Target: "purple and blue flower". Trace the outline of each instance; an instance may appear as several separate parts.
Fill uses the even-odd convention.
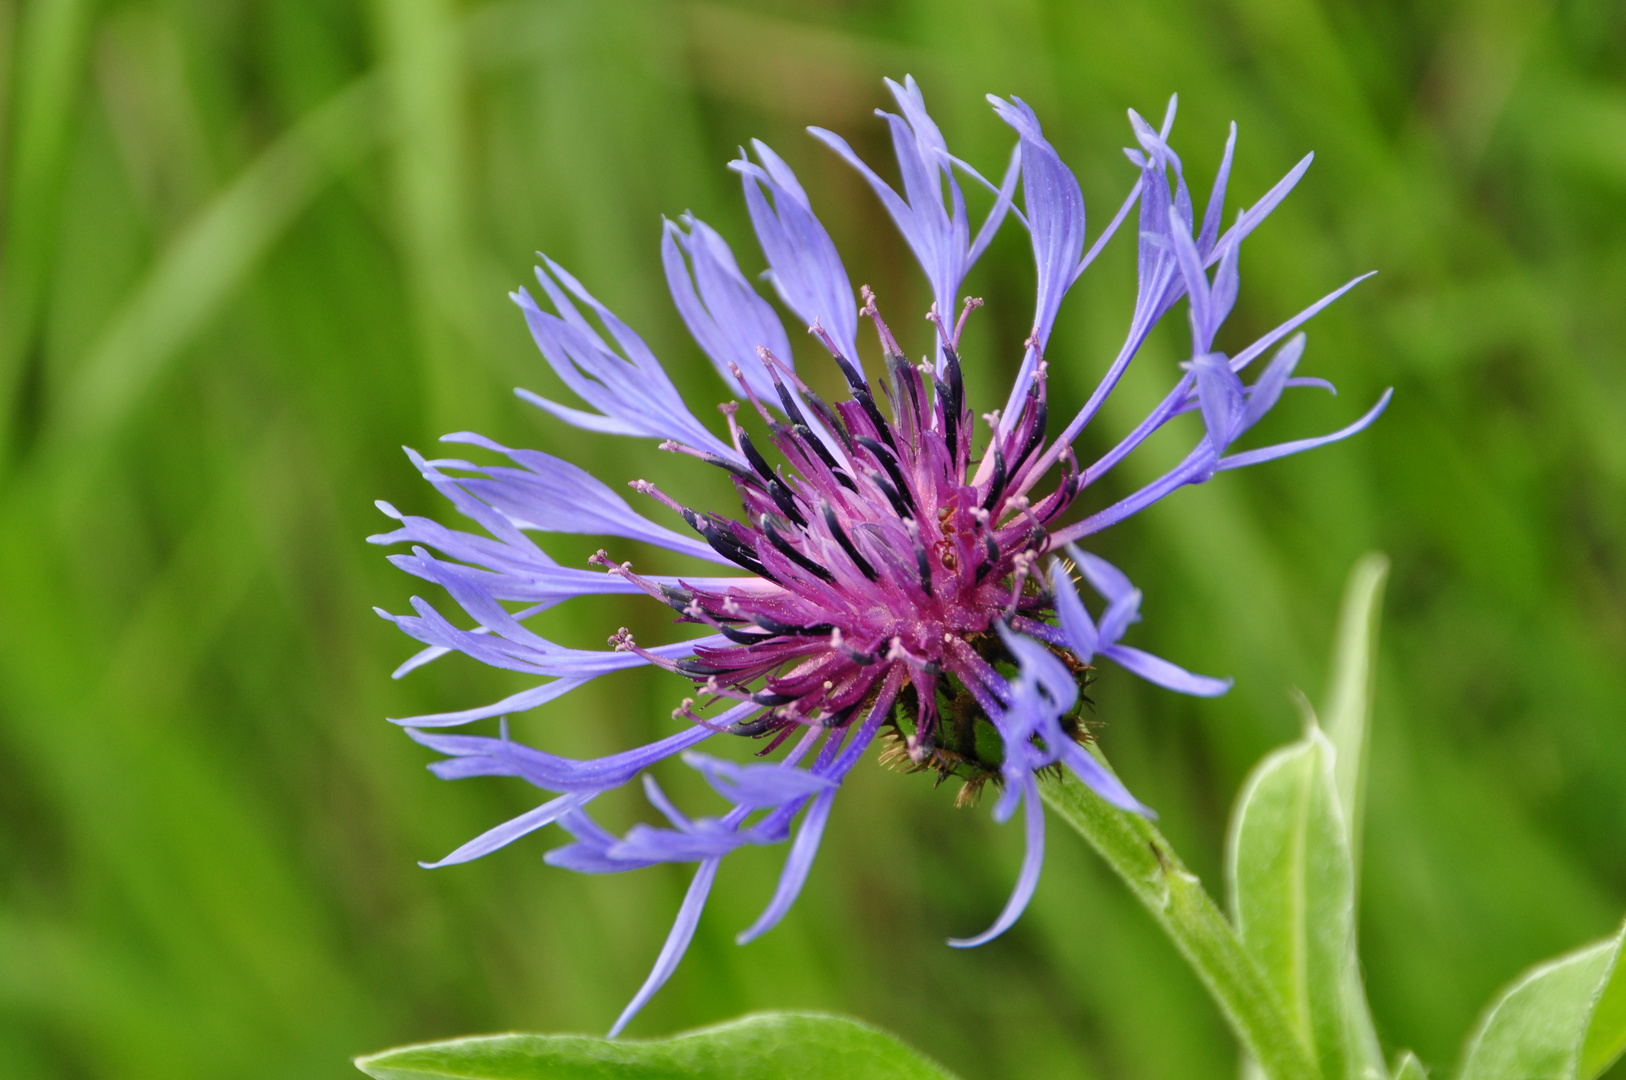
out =
[[[464,863],[556,822],[574,838],[545,856],[549,864],[593,874],[685,861],[699,866],[656,966],[611,1031],[619,1031],[669,977],[689,943],[722,858],[742,846],[791,843],[776,892],[741,943],[772,929],[802,890],[841,782],[879,737],[907,767],[997,786],[996,819],[1024,811],[1028,852],[1009,903],[986,933],[951,944],[978,945],[1017,920],[1037,884],[1045,842],[1039,771],[1065,767],[1117,807],[1149,813],[1093,754],[1075,708],[1097,656],[1174,691],[1211,697],[1229,688],[1121,641],[1139,615],[1140,594],[1122,572],[1076,544],[1187,484],[1350,436],[1379,416],[1389,395],[1347,428],[1319,437],[1233,453],[1232,445],[1292,387],[1331,385],[1293,375],[1305,345],[1299,326],[1361,279],[1344,284],[1231,357],[1212,346],[1237,297],[1239,246],[1303,176],[1309,156],[1221,232],[1235,126],[1200,223],[1169,136],[1175,102],[1158,130],[1131,111],[1138,178],[1116,215],[1087,251],[1081,189],[1023,101],[989,98],[1018,141],[997,186],[949,151],[913,80],[888,84],[900,114],[887,114],[903,190],[894,190],[831,131],[813,130],[868,181],[919,262],[933,294],[931,354],[911,362],[866,286],[856,296],[839,255],[792,170],[764,144],[734,163],[777,299],[817,340],[847,383],[847,399],[827,403],[797,375],[781,316],[744,275],[722,235],[690,216],[664,226],[661,256],[676,309],[730,391],[746,399],[765,433],[760,447],[730,405],[724,437],[697,420],[645,342],[552,260],[536,270],[546,306],[522,288],[514,296],[545,359],[586,409],[518,392],[563,422],[590,431],[643,437],[727,472],[742,504],[738,517],[687,507],[644,479],[630,486],[688,533],[660,524],[574,464],[465,433],[445,437],[507,458],[500,467],[409,455],[416,466],[483,534],[459,531],[379,505],[400,527],[372,541],[413,545],[394,564],[444,589],[475,625],[463,630],[418,597],[412,615],[385,615],[426,647],[397,676],[452,650],[542,681],[487,707],[400,720],[415,740],[445,756],[430,767],[439,777],[518,776],[554,797],[429,865]],[[499,737],[447,734],[443,729],[535,708],[612,671],[656,665],[688,683],[674,735],[604,759],[572,760]],[[1063,297],[1139,202],[1139,289],[1126,340],[1086,405],[1049,440],[1045,350]],[[979,301],[961,296],[965,276],[1008,216],[1026,227],[1038,272],[1033,321],[1009,400],[979,427],[962,382],[961,330]],[[1157,323],[1184,296],[1190,317],[1192,356],[1161,404],[1102,458],[1082,465],[1072,449]],[[567,649],[526,628],[525,620],[569,598],[641,592],[705,635],[648,647],[619,630],[609,651]],[[720,817],[689,817],[646,775],[646,796],[665,821],[614,835],[589,816],[589,801],[674,755],[699,772],[732,808]],[[1072,516],[1091,487],[1155,431],[1186,412],[1200,412],[1205,433],[1174,470],[1118,501]],[[530,536],[545,532],[587,533],[649,544],[728,568],[723,575],[643,575],[602,549],[587,568],[559,566]],[[737,765],[694,749],[723,733],[760,741],[759,758],[784,748],[779,761]],[[994,205],[974,233],[960,178],[991,191]],[[859,351],[860,325],[870,322],[880,353],[879,395]],[[1078,595],[1076,572],[1106,603],[1097,620]],[[1240,373],[1280,344],[1251,386]]]

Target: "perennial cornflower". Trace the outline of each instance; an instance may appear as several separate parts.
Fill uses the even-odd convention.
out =
[[[1297,327],[1355,283],[1337,289],[1230,357],[1211,347],[1237,296],[1239,246],[1305,173],[1309,156],[1220,233],[1235,125],[1200,223],[1169,136],[1175,100],[1159,130],[1130,111],[1137,148],[1125,151],[1140,175],[1119,211],[1087,252],[1082,191],[1022,100],[988,99],[1018,140],[997,185],[950,153],[913,80],[888,84],[900,114],[879,113],[889,124],[903,190],[894,190],[831,131],[811,132],[856,168],[877,194],[925,273],[933,300],[931,353],[911,362],[866,286],[855,295],[840,257],[791,169],[763,143],[733,162],[776,297],[828,354],[848,385],[849,399],[826,403],[797,374],[781,317],[744,276],[723,236],[692,216],[664,224],[661,259],[677,311],[730,390],[748,401],[782,462],[774,465],[728,404],[724,438],[695,418],[644,341],[551,259],[535,272],[550,311],[523,289],[513,294],[546,361],[590,411],[518,392],[562,422],[591,431],[644,437],[727,472],[743,506],[739,518],[687,507],[643,479],[630,487],[687,526],[693,537],[656,523],[573,463],[465,433],[445,437],[506,456],[502,467],[409,455],[421,474],[488,535],[467,533],[379,504],[400,528],[372,540],[414,545],[395,565],[444,589],[476,626],[463,630],[416,596],[413,615],[384,615],[426,646],[397,675],[453,650],[546,681],[487,707],[399,720],[419,743],[446,756],[429,767],[440,777],[518,776],[556,797],[468,842],[432,866],[466,862],[554,822],[575,839],[545,855],[552,865],[594,874],[686,861],[699,865],[655,968],[614,1026],[616,1034],[669,977],[689,943],[722,857],[743,846],[791,842],[776,892],[741,944],[775,926],[803,888],[840,784],[878,737],[894,763],[997,788],[996,819],[1024,810],[1027,853],[1010,901],[986,933],[950,944],[979,945],[1010,927],[1033,894],[1043,857],[1044,819],[1035,779],[1044,768],[1068,768],[1113,805],[1148,812],[1094,756],[1074,707],[1097,655],[1176,692],[1215,696],[1229,687],[1121,642],[1139,615],[1140,594],[1123,573],[1076,544],[1187,484],[1346,437],[1373,422],[1389,395],[1348,428],[1315,438],[1232,453],[1231,447],[1290,387],[1329,384],[1292,376],[1305,346]],[[674,735],[603,759],[572,760],[499,737],[445,734],[437,730],[536,708],[603,674],[653,664],[691,683]],[[1063,297],[1139,201],[1139,289],[1126,340],[1085,406],[1047,443],[1046,346]],[[963,279],[1005,219],[1014,215],[1028,231],[1038,272],[1034,316],[1010,399],[979,428],[962,383],[961,330],[978,301],[961,297]],[[1155,325],[1184,296],[1188,301],[1192,356],[1160,405],[1099,460],[1080,466],[1072,449]],[[643,592],[707,636],[648,646],[619,630],[607,652],[562,647],[527,628],[523,620],[569,598]],[[667,821],[615,835],[588,816],[589,801],[677,754],[731,805],[720,817],[688,817],[646,776],[647,798]],[[1132,494],[1069,521],[1069,510],[1125,456],[1177,415],[1199,411],[1205,433],[1176,468]],[[732,576],[649,576],[601,549],[587,569],[558,566],[528,533],[588,533],[636,541],[733,568]],[[758,757],[784,747],[780,761],[738,765],[693,750],[722,732],[766,742]],[[884,409],[860,359],[860,324],[871,323],[884,367]],[[961,175],[991,191],[994,205],[973,235]],[[1093,620],[1075,585],[1076,572],[1106,603]],[[1251,386],[1239,373],[1283,342]]]

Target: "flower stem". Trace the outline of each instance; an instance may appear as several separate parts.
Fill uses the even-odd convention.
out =
[[[1105,859],[1162,927],[1199,976],[1247,1052],[1271,1080],[1319,1080],[1320,1068],[1257,964],[1245,950],[1228,920],[1203,888],[1198,878],[1189,872],[1151,821],[1108,804],[1069,771],[1040,782],[1042,799]]]

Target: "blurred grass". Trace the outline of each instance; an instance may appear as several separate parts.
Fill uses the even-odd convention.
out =
[[[491,700],[517,683],[451,659],[393,685],[386,674],[411,648],[368,607],[402,608],[413,586],[360,540],[383,525],[370,500],[446,515],[397,450],[463,428],[569,455],[609,480],[672,470],[640,444],[568,433],[512,399],[512,385],[552,386],[504,292],[526,279],[535,247],[561,259],[650,340],[703,416],[719,388],[666,302],[655,251],[659,216],[693,208],[758,266],[725,160],[760,135],[799,169],[854,273],[899,312],[925,304],[902,249],[862,186],[798,130],[817,121],[882,160],[880,76],[914,71],[957,150],[994,168],[1009,144],[980,94],[1021,93],[1077,171],[1098,225],[1129,183],[1124,112],[1183,95],[1175,142],[1200,188],[1211,178],[1228,119],[1240,123],[1235,198],[1249,202],[1307,149],[1319,156],[1305,183],[1249,245],[1234,336],[1263,329],[1359,270],[1383,272],[1313,323],[1306,370],[1339,382],[1338,401],[1295,400],[1271,430],[1290,436],[1341,423],[1389,383],[1398,395],[1382,423],[1352,443],[1190,489],[1102,541],[1149,596],[1141,643],[1238,683],[1219,703],[1183,702],[1107,671],[1094,692],[1108,750],[1196,869],[1213,881],[1228,802],[1248,765],[1295,730],[1288,684],[1321,696],[1342,575],[1359,552],[1381,546],[1395,560],[1374,715],[1362,933],[1373,1005],[1384,1042],[1448,1067],[1478,1006],[1524,965],[1608,930],[1626,900],[1626,17],[1619,2],[1361,3],[1301,0],[886,4],[239,0],[0,0],[0,938],[0,1074],[9,1077],[340,1077],[348,1055],[407,1040],[505,1028],[601,1030],[644,975],[685,884],[681,872],[586,880],[542,867],[538,837],[476,864],[427,874],[414,866],[535,801],[517,782],[440,783],[384,717]],[[1229,1037],[1169,947],[1087,853],[1057,837],[1034,908],[1004,940],[966,954],[941,945],[995,913],[1019,860],[1018,838],[921,781],[868,768],[851,781],[803,900],[783,927],[745,950],[730,941],[767,897],[780,852],[748,852],[727,869],[686,965],[636,1025],[660,1033],[762,1007],[834,1008],[892,1028],[968,1077],[1230,1077]],[[1123,331],[1134,287],[1130,245],[1117,242],[1067,303],[1051,354],[1058,408],[1081,401]],[[567,753],[603,752],[660,729],[677,688],[636,674],[519,721],[522,734]],[[1015,361],[1032,278],[1022,237],[1007,231],[970,282],[991,304],[969,332],[972,393],[989,402]],[[1087,439],[1099,446],[1132,423],[1171,377],[1181,344],[1177,313]],[[581,645],[649,614],[618,601],[551,612],[546,631]],[[1177,451],[1182,431],[1117,478],[1125,486]]]

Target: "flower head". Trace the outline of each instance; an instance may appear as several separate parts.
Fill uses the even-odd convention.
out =
[[[657,523],[579,467],[541,452],[509,449],[470,433],[446,437],[505,456],[505,466],[409,456],[426,478],[487,535],[460,532],[379,504],[400,526],[373,541],[413,545],[395,564],[443,588],[475,625],[463,630],[421,598],[394,622],[426,646],[397,675],[452,650],[544,681],[487,707],[400,720],[414,739],[445,756],[430,767],[439,777],[519,776],[555,798],[465,844],[433,866],[471,860],[553,822],[574,838],[546,855],[550,864],[587,873],[617,872],[665,862],[695,862],[699,868],[654,971],[613,1028],[617,1032],[670,975],[690,940],[721,859],[741,846],[791,842],[777,891],[741,943],[774,927],[802,889],[840,784],[877,738],[891,744],[882,759],[999,790],[993,813],[1002,822],[1024,808],[1028,853],[1011,899],[988,932],[951,944],[980,945],[1016,921],[1039,879],[1045,825],[1035,779],[1046,768],[1068,768],[1118,807],[1149,813],[1090,751],[1077,711],[1081,686],[1099,655],[1176,692],[1212,696],[1229,687],[1121,642],[1139,615],[1141,596],[1124,574],[1076,542],[1213,473],[1339,440],[1372,422],[1389,395],[1348,428],[1317,438],[1234,453],[1229,449],[1290,387],[1328,384],[1292,376],[1305,344],[1296,327],[1355,283],[1339,288],[1230,358],[1212,348],[1237,295],[1239,245],[1303,174],[1308,158],[1222,235],[1219,230],[1235,129],[1200,226],[1177,157],[1167,144],[1175,103],[1159,131],[1131,112],[1139,177],[1113,221],[1086,253],[1084,202],[1078,184],[1022,101],[990,99],[1018,140],[999,186],[950,154],[913,79],[889,84],[903,115],[882,114],[890,125],[905,192],[891,189],[836,134],[814,130],[870,182],[920,263],[933,293],[931,355],[911,362],[866,286],[855,296],[840,258],[790,168],[763,144],[734,163],[777,297],[822,346],[848,386],[846,399],[827,403],[796,374],[781,318],[743,275],[724,237],[691,215],[665,224],[661,252],[674,303],[702,350],[760,421],[760,445],[730,405],[722,438],[693,416],[645,342],[551,259],[536,274],[551,311],[522,289],[514,295],[546,360],[590,411],[519,392],[563,422],[592,431],[647,437],[727,473],[740,499],[737,516],[684,505],[644,479],[629,486],[689,533]],[[534,708],[609,672],[647,664],[664,669],[688,684],[671,736],[606,758],[573,761],[498,737],[445,734],[442,729]],[[1050,441],[1044,351],[1064,296],[1139,200],[1139,290],[1127,340],[1084,408]],[[959,295],[966,273],[1007,215],[1029,231],[1038,270],[1034,320],[1007,404],[978,422],[962,382],[961,329],[979,301]],[[1156,322],[1186,296],[1193,341],[1191,358],[1160,405],[1101,459],[1081,466],[1071,449]],[[649,646],[618,630],[608,651],[567,649],[526,628],[525,619],[569,598],[642,592],[703,635]],[[718,817],[688,817],[646,776],[646,796],[665,821],[613,835],[589,816],[589,801],[674,755],[701,773],[730,808]],[[1117,502],[1072,515],[1093,484],[1152,433],[1185,412],[1200,412],[1205,434],[1174,470]],[[559,566],[529,535],[552,530],[635,540],[729,567],[727,575],[648,576],[602,549],[587,568]],[[693,750],[722,733],[754,740],[758,758],[784,749],[778,761],[740,765]],[[957,173],[992,191],[995,204],[974,235]],[[886,376],[872,383],[858,351],[859,327],[870,324]],[[1106,601],[1097,620],[1078,595],[1075,571]],[[1286,337],[1252,386],[1239,373]]]

